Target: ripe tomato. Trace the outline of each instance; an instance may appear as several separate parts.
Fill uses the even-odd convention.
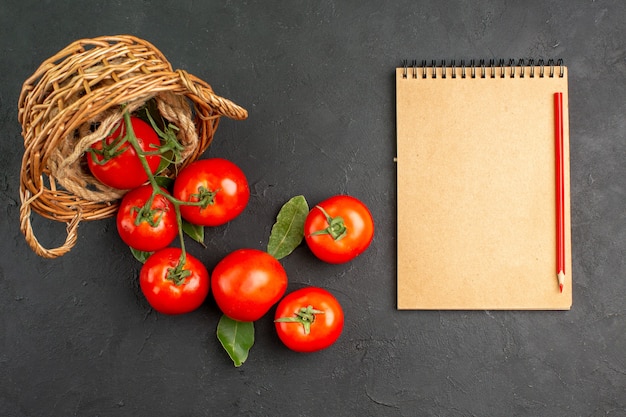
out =
[[[174,205],[163,195],[157,194],[154,198],[149,210],[143,208],[152,195],[154,189],[148,184],[139,187],[126,193],[121,202],[118,211],[116,220],[118,233],[122,240],[129,246],[139,251],[152,252],[166,247],[178,236],[178,224]],[[163,193],[167,193],[166,189],[161,189]]]
[[[338,339],[342,331],[344,323],[344,313],[338,301],[331,293],[324,289],[316,287],[307,287],[295,291],[284,297],[278,304],[275,314],[275,326],[280,340],[289,348],[298,352],[312,352],[327,348]]]
[[[202,263],[196,258],[186,253],[184,266],[180,267],[179,263],[182,251],[178,248],[164,248],[152,254],[146,261],[141,269],[139,279],[142,292],[153,309],[164,314],[171,314],[169,315],[188,313],[198,308],[204,301],[209,293],[210,285],[210,280],[208,272]]]
[[[134,148],[127,142],[123,143],[118,149],[112,149],[113,156],[107,160],[106,155],[117,140],[123,138],[126,134],[126,127],[123,120],[112,134],[101,141],[94,143],[87,155],[87,160],[89,168],[93,176],[104,184],[117,189],[131,189],[143,184],[149,179]],[[145,152],[154,152],[160,145],[160,140],[157,134],[149,124],[138,118],[131,115],[131,123],[133,130],[141,149]],[[147,155],[146,158],[151,171],[155,173],[159,166],[161,159],[160,155]]]
[[[339,195],[327,199],[311,209],[305,220],[304,231],[305,241],[312,252],[320,259],[326,262],[335,264],[347,262],[359,255],[369,247],[374,235],[374,222],[370,212],[363,202],[353,197],[345,195]]]
[[[269,310],[283,295],[287,287],[287,275],[279,261],[267,253],[256,249],[239,249],[229,254],[218,263],[211,274],[211,280],[212,292],[218,306],[224,314],[234,320],[241,321],[256,321],[266,314]]]
[[[181,205],[181,216],[192,224],[204,226],[216,226],[221,225],[237,217],[244,209],[248,202],[250,193],[247,180],[241,169],[233,163],[227,160],[219,158],[212,158],[195,161],[180,172],[175,181],[173,191],[174,197],[182,201],[195,203],[204,202],[200,205]]]

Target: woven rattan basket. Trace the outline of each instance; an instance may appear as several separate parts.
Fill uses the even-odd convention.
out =
[[[20,178],[20,227],[30,247],[41,257],[52,258],[64,255],[76,244],[78,224],[82,221],[103,219],[115,215],[122,192],[103,185],[93,178],[84,164],[84,152],[92,144],[104,138],[123,117],[123,109],[136,110],[152,101],[162,117],[178,127],[178,140],[184,145],[183,158],[176,166],[171,166],[165,174],[171,177],[181,168],[198,159],[211,143],[221,115],[240,121],[247,117],[246,110],[214,93],[209,84],[182,70],[174,70],[161,52],[148,42],[132,36],[117,36],[78,40],[45,61],[24,84],[19,99],[18,119],[22,126],[25,150],[23,157]],[[65,242],[60,247],[45,249],[36,238],[31,223],[32,210],[45,218],[67,223]]]

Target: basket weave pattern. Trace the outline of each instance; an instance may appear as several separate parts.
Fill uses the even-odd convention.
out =
[[[165,174],[171,177],[180,169],[199,158],[211,143],[221,116],[243,121],[247,116],[246,110],[232,102],[215,94],[209,84],[182,70],[174,70],[162,53],[149,43],[132,36],[122,35],[76,41],[42,63],[35,73],[24,83],[18,105],[18,119],[21,124],[25,147],[20,178],[20,226],[30,247],[40,256],[54,258],[67,253],[76,243],[78,225],[80,221],[103,219],[115,214],[123,191],[113,189],[98,182],[89,172],[84,163],[84,152],[92,144],[106,137],[122,119],[124,109],[134,111],[145,105],[150,99],[154,101],[161,116],[178,127],[178,140],[185,147],[179,165],[168,168]],[[30,216],[33,211],[46,218],[67,223],[67,236],[63,245],[57,248],[49,249],[43,247],[33,233]]]

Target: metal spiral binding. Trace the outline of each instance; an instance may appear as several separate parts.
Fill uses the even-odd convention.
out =
[[[459,66],[454,59],[448,65],[444,59],[439,64],[433,59],[429,65],[424,59],[418,67],[417,60],[413,60],[410,65],[406,59],[402,62],[402,77],[406,79],[410,77],[414,79],[420,78],[425,79],[429,77],[436,79],[438,76],[437,68],[441,68],[441,78],[446,79],[448,76],[446,69],[452,69],[451,74],[451,78],[457,78],[457,67],[461,69],[460,78],[496,78],[499,73],[499,78],[513,78],[518,77],[541,78],[547,77],[552,78],[556,76],[560,78],[564,77],[565,69],[562,59],[558,59],[555,64],[554,59],[549,59],[546,64],[543,59],[539,59],[536,66],[534,59],[529,59],[527,63],[524,59],[519,59],[515,65],[515,59],[510,59],[506,65],[504,58],[497,61],[491,58],[488,63],[484,59],[480,59],[477,64],[475,59],[471,59],[468,66],[464,60],[460,60]],[[536,73],[536,68],[538,68],[538,76]],[[558,66],[558,73],[556,70]]]

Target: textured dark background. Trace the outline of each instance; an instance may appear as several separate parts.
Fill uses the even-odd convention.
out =
[[[626,3],[621,0],[573,1],[256,1],[132,0],[90,1],[4,0],[0,6],[0,194],[3,210],[0,235],[0,416],[626,416],[625,188],[626,152]],[[240,165],[249,177],[253,195],[245,213],[231,224],[207,232],[207,250],[190,243],[190,250],[210,267],[230,251],[242,247],[264,248],[277,211],[288,198],[303,193],[311,205],[339,192],[355,195],[371,206],[378,230],[369,252],[345,266],[322,265],[303,245],[283,261],[293,289],[312,283],[332,290],[343,304],[348,319],[340,341],[330,349],[310,355],[291,353],[278,342],[269,316],[256,324],[256,342],[245,365],[235,369],[214,336],[219,314],[212,300],[190,316],[168,317],[153,313],[137,289],[138,264],[119,240],[112,220],[80,224],[78,246],[56,261],[37,258],[19,232],[19,173],[23,144],[17,119],[17,102],[22,83],[42,61],[78,38],[129,33],[154,43],[173,64],[211,83],[215,91],[250,110],[249,120],[237,122],[223,119],[207,156],[227,157]],[[574,304],[570,312],[400,312],[395,310],[395,68],[405,59],[563,58],[570,71],[570,102]],[[62,243],[65,226],[33,217],[35,232],[48,247]]]

